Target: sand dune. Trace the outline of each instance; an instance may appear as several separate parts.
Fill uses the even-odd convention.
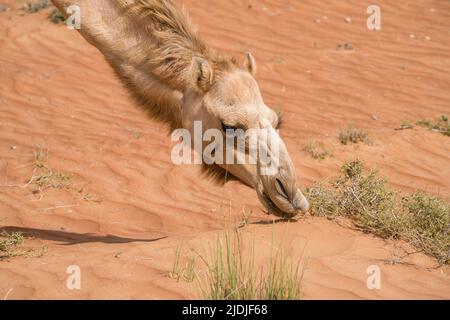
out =
[[[272,218],[264,214],[254,191],[234,180],[221,186],[203,177],[198,166],[174,166],[170,159],[171,141],[164,126],[150,119],[133,103],[99,52],[77,33],[46,20],[47,10],[31,15],[20,10],[21,1],[1,1],[11,10],[0,13],[0,230],[20,230],[33,237],[25,241],[24,248],[47,249],[42,256],[27,254],[0,262],[0,298],[16,299],[69,298],[132,298],[161,299],[201,297],[195,284],[174,281],[167,276],[172,267],[176,248],[181,244],[186,252],[204,252],[223,228],[225,219],[238,220],[242,210],[251,211],[250,224],[243,229],[244,237],[255,238],[259,265],[267,262],[273,231],[291,253],[307,260],[303,283],[303,297],[309,299],[450,298],[450,276],[448,267],[438,267],[434,260],[420,253],[406,255],[414,250],[401,243],[381,240],[327,220],[307,216],[297,222],[270,224]],[[363,1],[296,1],[278,0],[256,1],[201,1],[185,0],[184,4],[206,40],[217,49],[241,57],[249,49],[256,57],[259,68],[257,76],[266,104],[285,113],[281,133],[299,174],[301,185],[306,186],[335,174],[343,161],[358,157],[387,177],[391,185],[405,192],[419,189],[446,197],[450,196],[450,141],[448,137],[419,128],[401,131],[393,130],[405,120],[431,119],[440,114],[450,113],[450,3],[446,1],[378,1],[383,11],[381,32],[366,29],[366,8],[370,3]],[[62,190],[48,189],[39,197],[26,185],[33,173],[34,151],[37,145],[48,151],[48,166],[72,176],[70,187]],[[337,138],[339,130],[351,122],[369,132],[372,145],[341,146]],[[322,141],[333,150],[335,157],[321,161],[315,160],[301,150],[308,139]],[[66,289],[67,267],[76,264],[82,269],[82,290]],[[382,272],[382,290],[369,290],[366,285],[368,265],[379,265]],[[338,44],[351,43],[353,50],[338,50]]]

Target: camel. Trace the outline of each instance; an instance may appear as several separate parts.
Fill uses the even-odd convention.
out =
[[[273,174],[261,174],[258,158],[256,164],[214,164],[256,190],[257,196],[269,214],[284,218],[291,218],[302,212],[306,212],[310,205],[298,186],[296,172],[286,147],[275,129],[279,125],[280,117],[265,104],[255,78],[256,70],[256,62],[251,53],[247,53],[244,64],[232,57],[218,53],[205,44],[194,29],[185,13],[169,0],[52,0],[54,5],[67,16],[66,9],[73,5],[78,6],[81,19],[79,33],[102,53],[121,81],[140,105],[145,107],[154,118],[167,124],[171,129],[182,128],[192,131],[194,121],[201,121],[203,131],[213,128],[224,131],[230,129],[268,129],[278,142],[277,171]],[[235,155],[248,152],[247,148],[243,149],[234,149]],[[268,150],[271,157],[271,146],[263,145]]]

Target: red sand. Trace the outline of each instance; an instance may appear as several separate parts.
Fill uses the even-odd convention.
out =
[[[147,118],[128,96],[99,52],[74,31],[52,24],[46,17],[47,11],[29,15],[18,9],[23,1],[1,1],[13,10],[0,13],[0,230],[16,227],[35,238],[25,240],[23,248],[49,248],[40,258],[29,254],[0,261],[0,298],[155,298],[160,299],[201,297],[195,283],[178,283],[167,276],[172,267],[176,247],[183,243],[183,253],[205,252],[223,226],[224,217],[231,215],[237,220],[243,209],[254,212],[243,232],[251,240],[254,236],[259,265],[267,264],[272,232],[271,217],[264,215],[254,191],[235,181],[222,187],[199,177],[200,169],[196,166],[174,166],[170,160],[171,142],[163,126]],[[284,111],[284,125],[281,134],[289,149],[303,186],[334,175],[345,160],[358,157],[387,177],[391,185],[405,192],[420,189],[446,197],[450,196],[450,138],[419,128],[401,131],[393,130],[405,120],[430,119],[450,111],[450,3],[445,1],[377,1],[382,9],[382,31],[368,31],[365,25],[367,1],[198,1],[183,2],[202,34],[213,47],[240,57],[249,49],[256,57],[259,69],[258,79],[266,104]],[[303,280],[303,296],[308,299],[321,298],[450,298],[450,279],[448,267],[437,267],[434,260],[420,253],[401,258],[405,253],[403,244],[379,239],[320,218],[305,217],[298,222],[275,224],[275,233],[293,256],[303,256],[307,264]],[[49,150],[49,166],[74,176],[68,190],[47,190],[40,199],[24,186],[32,174],[33,152],[37,143]],[[337,132],[348,123],[353,123],[369,132],[373,145],[340,146]],[[301,150],[308,139],[320,140],[332,148],[335,157],[321,161],[315,160]],[[66,285],[66,267],[73,264],[81,266],[82,290],[67,290]],[[368,265],[380,265],[383,285],[380,290],[369,290],[366,285]],[[342,43],[351,43],[354,51],[335,50]]]

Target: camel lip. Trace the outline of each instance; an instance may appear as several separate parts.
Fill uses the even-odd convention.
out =
[[[287,212],[283,211],[275,205],[275,204],[266,193],[263,192],[261,196],[262,200],[263,200],[263,204],[267,210],[267,214],[272,214],[278,217],[283,218],[291,218],[295,217],[298,213],[297,209],[292,211],[293,212]]]

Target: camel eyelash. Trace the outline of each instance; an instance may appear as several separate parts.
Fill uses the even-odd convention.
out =
[[[236,128],[236,127],[225,124],[222,120],[221,123],[222,129],[225,133],[228,130],[235,130]]]
[[[240,129],[244,131],[246,130],[245,127],[239,124],[235,125],[231,126],[233,125],[229,125],[225,124],[222,120],[221,123],[222,129],[225,133],[227,129],[232,130],[236,130]]]

